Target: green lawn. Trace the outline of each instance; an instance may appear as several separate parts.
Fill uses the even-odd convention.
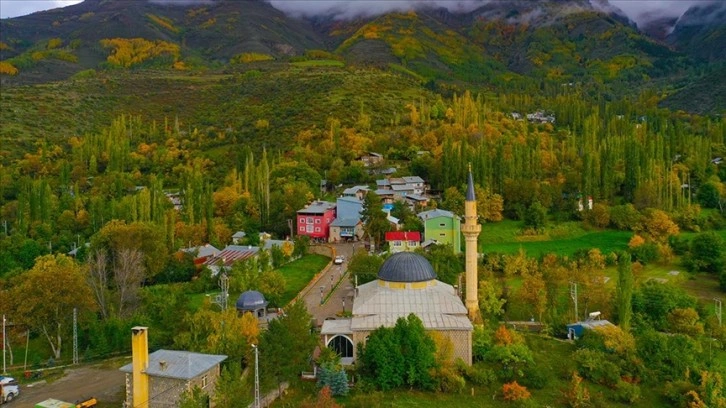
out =
[[[514,254],[523,249],[528,256],[538,257],[549,253],[553,253],[561,256],[574,254],[579,249],[599,248],[604,255],[619,250],[625,250],[633,232],[605,230],[607,231],[590,232],[581,236],[566,238],[551,238],[548,240],[525,242],[520,241],[513,242],[490,243],[480,240],[480,250],[485,253],[495,252],[509,254]]]
[[[286,278],[286,288],[281,299],[281,304],[284,305],[290,302],[310,281],[310,280],[330,262],[330,258],[319,254],[309,254],[278,269],[278,271]]]

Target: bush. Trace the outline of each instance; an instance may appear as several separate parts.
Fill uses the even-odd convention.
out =
[[[615,392],[614,396],[617,400],[625,403],[632,404],[639,400],[641,395],[639,386],[622,380],[618,381],[615,387]]]
[[[659,252],[658,247],[655,243],[649,242],[635,247],[630,249],[631,254],[633,255],[634,261],[637,261],[643,264],[646,264],[657,261],[659,258]]]
[[[494,370],[480,363],[476,363],[471,366],[469,366],[462,362],[461,365],[457,365],[457,368],[467,381],[475,385],[482,386],[491,384],[498,378]]]
[[[546,387],[549,381],[548,375],[541,370],[536,367],[529,367],[524,370],[524,376],[522,380],[522,384],[532,389],[542,389]]]
[[[512,381],[514,382],[504,384],[502,387],[503,396],[505,401],[518,401],[530,399],[531,395],[527,388],[518,384],[517,381]]]
[[[574,359],[578,366],[578,370],[583,377],[596,383],[611,386],[617,384],[620,379],[620,371],[619,367],[607,359],[605,353],[599,351],[584,349],[574,352]]]
[[[438,390],[445,393],[461,393],[465,386],[465,381],[463,377],[458,374],[455,370],[449,367],[440,367],[432,371],[432,378],[435,383]]]

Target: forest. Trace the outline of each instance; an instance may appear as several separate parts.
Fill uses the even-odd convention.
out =
[[[334,199],[346,186],[375,184],[381,168],[396,167],[396,176],[417,175],[426,180],[436,199],[432,205],[461,214],[469,163],[475,180],[481,224],[480,300],[485,322],[474,333],[474,367],[446,363],[446,345],[421,334],[420,322],[411,317],[390,333],[380,331],[380,346],[404,339],[420,346],[420,366],[380,371],[377,367],[393,365],[369,354],[353,377],[361,379],[357,389],[337,399],[348,407],[384,403],[381,394],[409,388],[440,392],[455,403],[473,388],[503,404],[567,404],[572,407],[626,405],[726,406],[723,388],[724,331],[712,297],[720,298],[719,277],[726,288],[726,254],[724,214],[726,172],[719,168],[725,153],[726,125],[722,117],[675,112],[658,107],[659,94],[646,90],[636,97],[613,100],[573,85],[526,88],[519,92],[418,90],[355,98],[356,88],[339,88],[334,99],[320,98],[320,105],[305,103],[315,93],[300,83],[288,94],[298,98],[280,105],[254,101],[248,90],[267,91],[278,71],[246,69],[222,79],[228,106],[173,115],[153,109],[147,114],[100,105],[98,115],[108,120],[66,136],[20,137],[0,156],[0,309],[23,329],[11,332],[13,345],[29,334],[34,367],[68,359],[73,308],[79,311],[82,358],[88,361],[129,353],[128,328],[142,323],[153,328],[153,346],[226,354],[242,364],[227,366],[219,402],[233,394],[249,400],[251,389],[231,381],[250,362],[249,343],[275,349],[274,335],[305,340],[291,352],[304,357],[270,361],[262,369],[268,388],[306,368],[305,349],[316,341],[305,336],[307,311],[291,309],[287,318],[263,333],[232,311],[223,312],[203,298],[219,284],[209,273],[196,271],[190,257],[179,255],[179,249],[207,244],[224,247],[236,231],[245,231],[250,245],[257,244],[258,231],[283,239],[289,236],[289,220],[312,199]],[[294,252],[275,250],[256,261],[238,263],[230,274],[232,292],[259,289],[277,306],[287,305],[291,277],[280,271],[281,266],[313,263],[306,243],[296,239]],[[375,74],[336,66],[290,67],[290,83],[328,77],[341,86],[361,86],[360,74],[408,85],[407,74]],[[573,344],[560,341],[568,335],[565,325],[598,310],[618,327],[589,333]],[[455,285],[464,262],[444,247],[427,254],[442,280]],[[602,234],[566,253],[528,254],[529,245],[587,234]],[[350,262],[361,280],[373,279],[381,258],[359,252]],[[532,320],[545,325],[542,334],[519,333],[498,323],[503,320]],[[334,395],[341,394],[336,356],[323,355],[320,363],[332,372],[324,380]],[[394,210],[407,228],[422,229],[412,210],[398,205]],[[386,158],[379,168],[365,167],[359,158],[367,152],[379,152]],[[506,241],[518,244],[519,250],[498,252],[487,248]],[[300,404],[312,391],[302,384],[289,404]],[[74,79],[78,89],[97,86],[100,77]],[[580,312],[575,316],[571,295],[573,282],[577,285]],[[666,283],[655,271],[682,271]],[[607,246],[612,236],[625,237],[619,248]],[[432,393],[400,396],[427,402]],[[244,117],[226,117],[224,112],[244,112]],[[176,208],[168,196],[180,198]]]

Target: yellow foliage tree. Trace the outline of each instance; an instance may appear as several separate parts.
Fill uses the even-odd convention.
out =
[[[18,74],[18,69],[10,63],[5,61],[0,61],[0,75],[8,75],[13,76]]]
[[[176,59],[179,57],[180,51],[179,45],[164,41],[158,40],[152,42],[142,38],[133,38],[129,39],[123,38],[112,38],[99,41],[104,48],[112,48],[111,55],[107,56],[107,61],[111,64],[122,67],[127,68],[145,61],[149,59],[163,55],[170,55]]]
[[[47,255],[37,259],[33,268],[29,271],[16,277],[7,296],[10,300],[11,307],[10,311],[15,323],[23,325],[43,334],[47,340],[57,360],[61,357],[63,335],[67,334],[72,321],[73,309],[77,308],[81,316],[96,309],[92,292],[85,280],[80,266],[71,258],[64,255]]]

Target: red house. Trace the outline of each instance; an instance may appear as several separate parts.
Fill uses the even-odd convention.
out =
[[[389,244],[390,252],[394,253],[406,251],[414,251],[415,249],[420,247],[421,237],[421,233],[417,231],[390,231],[385,233],[385,239]]]
[[[303,209],[297,211],[297,234],[308,236],[313,239],[323,240],[327,241],[329,236],[329,226],[336,218],[336,203],[321,201],[315,201]]]

